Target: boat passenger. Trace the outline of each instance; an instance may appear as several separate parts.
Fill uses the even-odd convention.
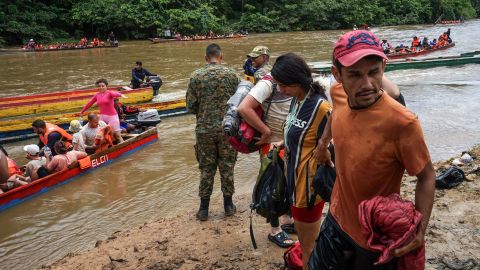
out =
[[[87,153],[73,150],[69,152],[64,141],[59,141],[55,143],[54,148],[58,154],[52,157],[46,154],[46,167],[49,173],[53,173],[57,172],[62,171],[68,168],[68,166],[74,162],[87,156]]]
[[[8,162],[5,154],[1,151],[0,152],[0,185],[6,183],[9,177],[8,168]],[[0,194],[4,193],[2,192],[4,191],[0,189]]]
[[[429,44],[431,48],[435,48],[437,45],[437,40],[435,37],[433,40],[429,42]]]
[[[421,49],[421,43],[417,36],[415,36],[412,41],[411,46],[412,51],[416,51]]]
[[[450,36],[451,32],[451,30],[449,27],[448,29],[445,33],[447,38],[447,41],[450,43],[452,43],[452,40]]]
[[[95,83],[98,88],[99,92],[96,93],[92,98],[84,107],[80,113],[82,115],[87,110],[96,102],[98,106],[100,111],[100,119],[111,126],[114,132],[115,138],[118,144],[119,143],[124,141],[120,135],[121,130],[119,118],[117,113],[114,107],[114,98],[122,97],[125,98],[127,97],[116,91],[112,91],[107,88],[109,82],[105,79],[100,79]]]
[[[428,37],[424,37],[421,43],[421,45],[423,48],[424,49],[430,49],[430,47]]]
[[[36,45],[35,41],[33,40],[35,39],[30,39],[28,43],[27,44],[27,48],[30,49],[35,49]]]
[[[149,72],[149,71],[142,67],[142,62],[140,61],[136,61],[135,66],[132,70],[132,74],[131,85],[133,89],[141,88],[142,84],[146,81],[146,76],[156,76],[158,75]]]
[[[253,48],[253,50],[246,56],[249,57],[252,61],[253,66],[255,69],[254,78],[256,84],[259,80],[260,80],[271,70],[271,66],[269,64],[270,52],[267,46],[257,46]]]
[[[122,130],[122,134],[123,133],[129,132],[135,130],[136,126],[125,121],[126,114],[127,115],[133,114],[137,114],[140,112],[145,111],[145,109],[138,108],[131,106],[127,106],[119,102],[119,101],[117,97],[114,101],[115,110],[116,110],[120,120],[120,126]]]
[[[72,136],[65,131],[65,130],[58,126],[50,123],[47,123],[42,120],[38,119],[33,122],[32,125],[33,131],[39,135],[40,140],[38,144],[39,147],[42,148],[47,145],[52,150],[52,154],[55,155],[57,154],[54,149],[54,145],[56,142],[61,140],[66,142],[68,148],[71,144]]]
[[[115,36],[113,32],[114,31],[111,31],[108,37],[108,41],[110,42],[110,46],[113,46],[111,47],[115,46],[115,40],[116,42]]]
[[[46,176],[45,173],[40,170],[39,169],[46,165],[46,158],[44,157],[40,157],[40,149],[38,145],[32,144],[29,145],[27,145],[23,148],[26,153],[26,157],[29,161],[30,160],[27,164],[25,168],[24,176],[29,177],[30,177],[31,181],[33,181],[43,177]]]
[[[72,140],[73,150],[82,151],[86,152],[85,151],[85,144],[83,136],[80,131],[83,129],[79,120],[73,120],[70,122],[69,131],[73,134],[72,136]]]
[[[97,153],[107,149],[113,146],[113,137],[114,139],[113,132],[111,126],[107,125],[106,126],[101,128],[97,134],[95,141],[95,153]]]
[[[381,46],[385,53],[385,54],[389,54],[390,52],[391,47],[390,42],[389,44],[385,38],[384,40],[382,40]]]
[[[82,135],[84,141],[85,147],[85,151],[90,154],[92,154],[96,151],[95,142],[100,129],[107,125],[106,124],[106,123],[100,120],[97,114],[92,113],[88,115],[88,121],[87,125],[84,126],[80,132]]]
[[[1,190],[5,192],[16,187],[18,187],[29,183],[31,178],[23,176],[23,173],[20,168],[13,159],[9,158],[7,151],[1,146],[0,147],[0,151],[5,157],[7,162],[8,172],[8,176],[7,180],[2,183],[0,183],[0,190]]]

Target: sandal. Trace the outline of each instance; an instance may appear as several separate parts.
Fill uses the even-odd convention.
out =
[[[294,243],[294,242],[289,236],[286,232],[283,231],[273,236],[269,234],[268,237],[269,240],[274,243],[278,246],[282,248],[287,248],[293,245]]]
[[[289,234],[296,233],[296,232],[295,228],[294,223],[290,223],[292,224],[283,224],[280,226],[282,230]]]

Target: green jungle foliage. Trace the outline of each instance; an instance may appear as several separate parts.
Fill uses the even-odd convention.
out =
[[[138,39],[162,35],[164,29],[169,29],[173,32],[177,31],[183,34],[204,34],[211,30],[217,33],[235,32],[242,28],[252,32],[265,32],[351,28],[353,24],[386,25],[431,23],[441,16],[443,20],[468,19],[473,18],[480,14],[480,0],[295,0],[189,0],[185,1],[175,0],[11,0],[0,1],[0,44],[24,44],[32,37],[38,42],[48,42],[65,38],[98,37],[105,39],[111,30],[117,37],[123,39]]]

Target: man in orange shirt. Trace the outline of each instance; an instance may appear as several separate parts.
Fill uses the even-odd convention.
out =
[[[315,269],[396,269],[396,259],[384,265],[373,266],[380,254],[368,249],[366,237],[362,234],[359,220],[358,205],[363,201],[378,196],[387,196],[393,193],[399,193],[404,170],[418,177],[415,198],[415,207],[423,216],[414,240],[402,247],[393,251],[393,257],[400,257],[422,246],[432,207],[435,189],[435,174],[419,121],[414,114],[385,93],[382,87],[382,79],[387,58],[381,48],[379,40],[373,33],[359,30],[347,33],[340,37],[334,48],[332,73],[341,86],[332,88],[333,110],[332,115],[314,153],[318,163],[329,163],[328,145],[332,138],[335,146],[335,156],[337,177],[331,196],[330,211],[322,226],[313,257],[322,258],[321,260],[310,260],[309,267]],[[342,97],[348,95],[347,103]]]

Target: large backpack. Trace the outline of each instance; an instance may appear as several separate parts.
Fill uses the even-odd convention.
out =
[[[273,218],[286,214],[289,208],[289,203],[286,178],[284,172],[284,165],[278,153],[280,151],[275,146],[262,160],[258,177],[252,193],[251,211],[256,211],[256,213],[266,218],[268,223]],[[252,220],[252,214],[250,217],[250,231],[252,243],[255,249],[257,247],[256,244],[253,233]]]

